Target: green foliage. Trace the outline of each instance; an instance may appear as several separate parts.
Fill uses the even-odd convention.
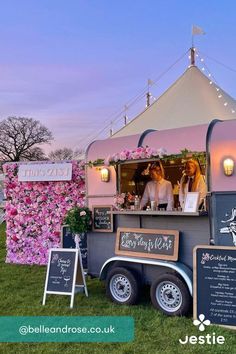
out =
[[[92,221],[91,215],[91,211],[88,208],[84,207],[80,208],[76,206],[69,210],[65,218],[65,223],[69,225],[71,232],[75,233],[77,234],[86,232],[91,229]]]

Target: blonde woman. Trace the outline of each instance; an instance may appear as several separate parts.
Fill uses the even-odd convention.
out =
[[[174,204],[172,186],[171,182],[164,179],[164,170],[162,164],[159,162],[155,162],[150,166],[149,171],[150,176],[152,180],[147,183],[141,200],[140,206],[141,210],[147,203],[151,201],[155,201],[158,207],[162,209],[172,210]]]
[[[199,163],[195,160],[191,159],[186,162],[185,166],[185,170],[180,182],[179,195],[179,199],[180,205],[183,209],[186,195],[189,192],[199,192],[200,196],[199,197],[199,205],[201,204],[206,196],[207,190],[205,182],[204,177],[201,173],[200,167]]]

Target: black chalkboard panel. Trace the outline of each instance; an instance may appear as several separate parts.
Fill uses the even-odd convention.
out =
[[[119,255],[125,255],[135,257],[148,258],[161,259],[176,260],[178,259],[179,237],[179,232],[176,230],[169,230],[147,229],[125,228],[118,228],[117,232],[116,241],[115,253]]]
[[[112,212],[112,207],[110,204],[109,206],[105,205],[101,205],[97,206],[93,206],[92,210],[93,220],[93,231],[100,232],[113,232],[113,216],[111,212]]]
[[[76,247],[75,236],[71,231],[68,225],[63,225],[61,229],[61,244],[62,248],[68,248],[75,249]],[[83,233],[79,235],[79,246],[81,254],[83,267],[86,268],[87,268],[87,234],[85,233]]]
[[[75,278],[77,270],[78,257],[77,250],[54,249],[50,249],[50,255],[46,283],[46,292],[61,293],[66,293],[71,294],[73,290],[73,286],[75,285]]]
[[[206,319],[210,320],[211,323],[232,326],[236,326],[236,248],[220,246],[197,246],[194,250],[194,316],[196,320],[200,314],[204,314]]]
[[[212,236],[215,245],[228,246],[236,246],[236,192],[213,192],[211,198],[211,214],[214,215],[214,218],[211,218],[212,226]]]
[[[61,229],[61,243],[62,248],[76,248],[76,246],[74,236],[70,229],[68,225],[63,225]]]

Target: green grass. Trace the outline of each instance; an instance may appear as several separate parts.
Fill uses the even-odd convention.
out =
[[[6,249],[5,242],[5,227],[1,224],[0,229],[0,275],[1,279],[0,296],[0,307],[2,316],[120,316],[133,316],[135,323],[135,338],[133,342],[127,343],[0,343],[0,353],[58,353],[113,354],[118,354],[193,353],[220,353],[227,352],[232,353],[236,352],[236,344],[235,331],[215,326],[209,326],[203,335],[214,332],[218,335],[224,335],[226,343],[222,346],[218,345],[180,345],[178,340],[186,335],[202,335],[192,323],[192,318],[180,317],[171,318],[164,315],[153,308],[150,302],[147,288],[144,292],[140,303],[135,306],[123,306],[115,305],[106,298],[104,284],[96,279],[88,279],[87,283],[89,294],[88,299],[82,294],[76,294],[74,309],[69,309],[69,297],[56,295],[47,296],[46,306],[41,305],[43,295],[46,267],[5,264]]]

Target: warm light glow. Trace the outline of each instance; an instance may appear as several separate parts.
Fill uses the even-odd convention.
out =
[[[223,161],[224,172],[226,176],[231,176],[233,174],[234,170],[234,161],[230,158],[228,158]]]
[[[108,168],[102,168],[100,172],[101,172],[101,181],[105,182],[109,182],[110,176],[110,172]]]

